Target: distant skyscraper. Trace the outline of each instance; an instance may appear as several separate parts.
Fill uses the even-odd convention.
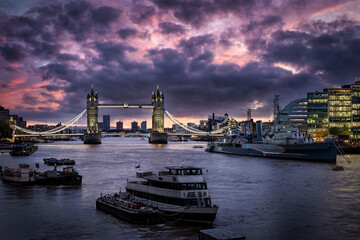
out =
[[[110,115],[103,115],[103,130],[105,131],[109,131],[110,129]]]
[[[146,129],[147,131],[147,121],[142,121],[141,124],[141,130],[145,131]]]
[[[123,130],[123,122],[122,121],[118,121],[117,123],[116,121],[116,129],[119,130]]]
[[[138,124],[138,122],[134,121],[132,122],[131,123],[131,130],[133,131],[137,131],[139,127]]]
[[[103,128],[103,122],[98,122],[98,126],[99,130],[101,130],[102,132]]]

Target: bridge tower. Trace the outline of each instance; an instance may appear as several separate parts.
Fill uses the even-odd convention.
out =
[[[150,134],[149,142],[152,143],[167,143],[167,133],[164,133],[164,110],[165,112],[164,103],[164,97],[163,93],[159,91],[159,86],[157,86],[157,89],[155,93],[153,91],[152,96],[152,104],[154,108],[153,107],[152,114],[152,131]]]
[[[88,92],[87,97],[87,130],[85,134],[84,135],[84,144],[100,144],[101,142],[101,134],[98,127],[98,96],[97,92],[94,94],[93,86],[90,95]]]

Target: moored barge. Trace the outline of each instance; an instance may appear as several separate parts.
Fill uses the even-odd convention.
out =
[[[57,171],[56,166],[53,170],[49,170],[44,172],[38,172],[30,169],[29,164],[19,164],[19,168],[11,168],[5,167],[3,172],[1,168],[1,178],[3,182],[12,185],[22,186],[27,185],[80,185],[82,182],[82,176],[78,174],[78,173],[74,168],[70,167],[63,168],[63,171]]]
[[[31,143],[23,143],[21,144],[15,145],[10,153],[11,156],[28,156],[32,154],[33,153],[38,150],[38,146],[35,145]]]

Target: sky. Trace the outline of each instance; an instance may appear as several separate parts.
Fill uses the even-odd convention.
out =
[[[294,99],[306,98],[306,93],[353,83],[354,77],[360,75],[360,0],[171,0],[126,1],[110,0],[64,1],[28,0],[0,0],[0,105],[10,109],[11,114],[23,116],[30,124],[66,122],[86,108],[86,95],[92,84],[99,95],[99,103],[151,104],[151,95],[158,84],[165,97],[165,107],[170,113],[183,122],[197,122],[211,114],[222,115],[226,113],[237,119],[246,119],[246,109],[251,108],[253,118],[267,120],[272,118],[272,102],[274,94],[280,95],[281,108]],[[110,114],[112,125],[120,119],[128,128],[131,121],[147,120],[151,128],[151,110],[99,110],[99,121],[103,114]],[[165,124],[170,125],[170,121],[166,119]]]

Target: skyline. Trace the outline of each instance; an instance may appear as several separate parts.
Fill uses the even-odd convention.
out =
[[[247,108],[257,109],[252,112],[254,119],[271,119],[273,94],[279,94],[282,107],[293,100],[306,97],[307,92],[335,87],[354,82],[354,77],[360,75],[358,64],[360,60],[360,1],[283,1],[279,0],[269,1],[262,0],[256,1],[184,1],[106,1],[102,4],[92,1],[54,1],[50,4],[43,0],[25,1],[6,1],[0,2],[0,104],[15,114],[22,116],[28,121],[50,123],[65,122],[86,108],[86,94],[93,83],[102,103],[150,103],[152,91],[159,85],[165,96],[165,108],[183,122],[197,122],[211,114],[222,115],[226,113],[238,119],[245,119]],[[149,110],[102,110],[99,115],[110,114],[114,119],[126,122],[145,120],[151,125],[151,114]]]

